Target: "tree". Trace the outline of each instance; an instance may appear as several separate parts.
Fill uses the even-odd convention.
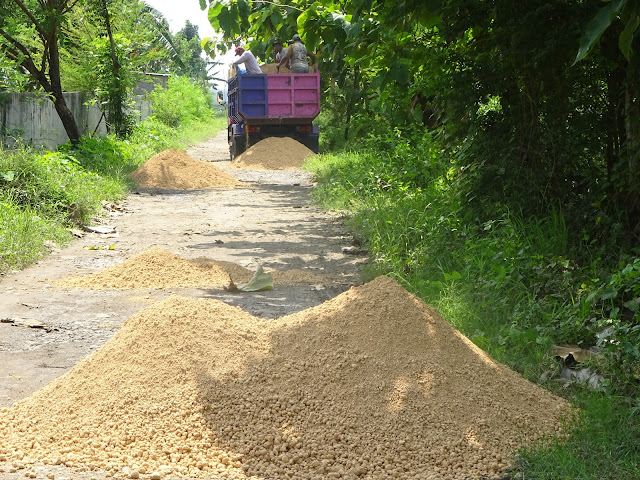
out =
[[[78,142],[80,135],[76,121],[65,100],[63,94],[60,71],[59,36],[65,16],[77,6],[81,0],[50,0],[46,1],[22,0],[4,0],[0,6],[0,51],[21,70],[28,73],[35,82],[52,98],[56,111],[71,142]],[[18,36],[26,24],[34,28],[37,35],[38,44],[32,46]]]
[[[109,54],[111,69],[106,69],[107,74],[103,76],[103,80],[106,87],[107,107],[107,120],[108,124],[113,126],[117,136],[121,138],[125,137],[129,134],[132,125],[132,121],[125,110],[127,99],[129,92],[127,77],[129,76],[127,72],[123,67],[122,62],[117,50],[111,23],[111,17],[107,0],[98,0],[96,6],[103,23],[108,38]]]
[[[585,58],[588,53],[600,47],[600,51],[607,59],[611,69],[609,78],[617,80],[608,82],[610,102],[612,106],[611,125],[621,125],[619,129],[610,128],[608,132],[608,152],[613,153],[614,147],[618,156],[622,146],[625,151],[628,170],[625,188],[627,206],[636,225],[640,226],[640,62],[634,52],[634,41],[636,31],[640,25],[640,0],[614,0],[599,9],[585,27],[574,65]],[[610,171],[614,166],[614,160],[610,159]],[[619,49],[611,48],[617,42]]]
[[[191,80],[203,86],[207,83],[207,72],[205,59],[202,56],[203,51],[201,45],[201,41],[198,32],[198,26],[193,24],[187,20],[184,28],[177,33],[174,38],[174,42],[178,56],[181,60],[178,71],[179,74],[188,76]]]

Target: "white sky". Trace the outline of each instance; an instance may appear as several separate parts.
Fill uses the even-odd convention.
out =
[[[200,38],[210,37],[214,36],[214,31],[207,18],[207,11],[200,11],[199,0],[143,0],[149,5],[162,13],[168,21],[172,32],[174,34],[181,30],[185,25],[187,19],[193,24],[197,25]]]
[[[198,34],[201,39],[208,37],[214,37],[215,33],[207,17],[207,11],[200,10],[199,0],[143,0],[149,5],[162,13],[169,23],[171,32],[174,34],[181,30],[185,25],[187,19],[193,24],[198,26]],[[231,51],[221,57],[215,59],[225,64],[219,67],[214,67],[209,73],[215,76],[225,78],[228,65],[232,60],[235,54]]]

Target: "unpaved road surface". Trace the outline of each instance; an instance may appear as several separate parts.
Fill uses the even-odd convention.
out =
[[[48,257],[24,271],[7,273],[0,278],[0,408],[27,397],[53,379],[63,374],[92,351],[103,345],[120,327],[127,318],[141,309],[174,293],[190,297],[216,298],[237,306],[258,317],[274,318],[320,304],[354,285],[360,284],[359,270],[365,260],[363,256],[344,255],[341,248],[351,246],[352,239],[340,220],[312,205],[309,195],[312,185],[311,177],[302,171],[267,171],[228,169],[229,173],[243,181],[253,182],[250,187],[243,188],[188,191],[136,191],[105,214],[100,222],[115,228],[115,234],[87,233],[66,248],[54,250]],[[188,259],[200,257],[232,262],[253,270],[261,261],[265,268],[280,270],[303,269],[323,277],[324,281],[313,285],[275,286],[274,291],[232,294],[218,288],[175,288],[163,290],[68,290],[53,286],[53,280],[69,276],[94,273],[156,246]],[[224,168],[228,159],[225,131],[215,137],[186,151],[192,156]],[[36,469],[39,478],[46,478],[46,473],[55,473],[55,479],[103,479],[97,472],[80,473],[52,466]],[[24,472],[0,472],[0,479],[25,478]]]

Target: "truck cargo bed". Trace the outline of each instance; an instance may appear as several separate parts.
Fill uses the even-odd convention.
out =
[[[272,124],[310,123],[316,118],[320,111],[320,74],[315,72],[310,74],[252,74],[236,75],[229,80],[229,117],[233,123]]]

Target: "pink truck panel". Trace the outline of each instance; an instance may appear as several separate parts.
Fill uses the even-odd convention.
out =
[[[312,120],[320,113],[320,76],[318,72],[314,74],[268,74],[268,117],[272,119],[278,118],[287,119],[305,119]]]

